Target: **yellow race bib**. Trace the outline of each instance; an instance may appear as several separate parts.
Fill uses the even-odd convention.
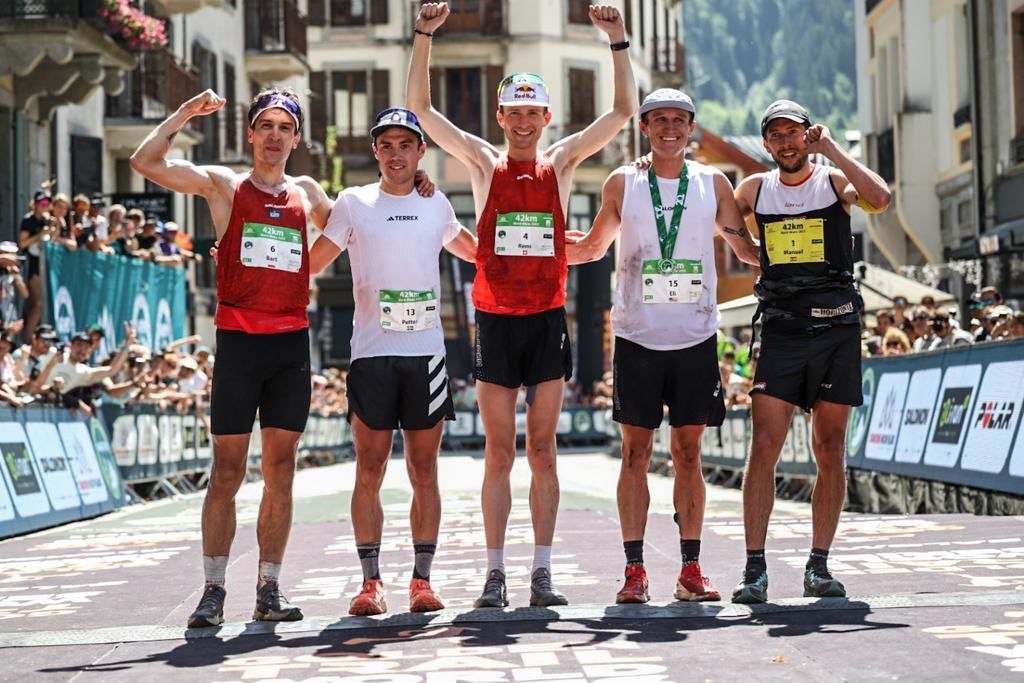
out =
[[[770,265],[779,265],[799,263],[820,263],[825,261],[824,244],[824,219],[793,218],[787,220],[769,223],[764,225],[764,240]]]

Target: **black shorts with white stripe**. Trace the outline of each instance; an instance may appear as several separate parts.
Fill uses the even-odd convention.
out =
[[[347,379],[347,388],[350,422],[353,412],[366,425],[375,430],[412,430],[431,429],[441,420],[454,420],[454,408],[443,353],[433,356],[388,356],[360,358],[352,362]]]

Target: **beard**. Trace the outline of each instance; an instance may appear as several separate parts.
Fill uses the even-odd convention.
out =
[[[781,171],[788,173],[795,173],[804,169],[808,163],[808,155],[804,154],[799,154],[791,159],[787,160],[778,155],[772,154],[773,159]]]

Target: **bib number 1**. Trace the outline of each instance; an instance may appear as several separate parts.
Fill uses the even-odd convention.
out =
[[[797,218],[765,224],[765,245],[770,265],[805,263],[821,263],[825,261],[824,238],[824,220],[820,218],[811,219]]]

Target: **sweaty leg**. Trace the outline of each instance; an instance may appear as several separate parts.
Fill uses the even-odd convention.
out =
[[[262,428],[262,469],[264,481],[264,490],[260,506],[257,524],[257,537],[260,550],[260,561],[281,564],[289,536],[292,519],[292,486],[294,475],[297,449],[301,433],[277,428]]]
[[[526,444],[527,458],[531,469],[530,506],[536,546],[551,546],[553,538],[560,494],[556,463],[556,429],[564,392],[564,379],[555,379],[537,385],[533,401],[527,408],[527,433]]]
[[[818,400],[812,411],[812,446],[818,471],[812,496],[812,506],[813,532],[812,547],[826,550],[831,547],[845,501],[846,491],[845,462],[845,437],[850,410],[850,406]]]
[[[649,462],[652,454],[654,430],[632,425],[621,424],[622,440],[622,460],[617,490],[617,499],[623,542],[642,540],[644,537],[648,514],[650,499],[647,477]]]
[[[437,476],[437,465],[438,453],[444,425],[443,419],[431,429],[417,430],[405,430],[403,434],[406,465],[413,493],[412,503],[410,511],[410,523],[413,540],[437,542],[441,512],[441,501]]]
[[[704,430],[704,425],[688,425],[672,429],[670,449],[675,473],[674,486],[674,506],[679,515],[680,539],[700,540],[705,506],[705,486],[700,459],[701,437]]]
[[[515,418],[517,389],[477,380],[477,399],[486,437],[485,450],[485,468],[481,500],[487,549],[504,549],[506,527],[511,507],[510,475],[515,455]]]
[[[213,435],[213,461],[202,511],[202,535],[203,555],[208,556],[228,556],[236,529],[235,496],[245,478],[250,434],[234,434],[236,435]]]
[[[750,453],[743,481],[744,524],[747,550],[764,549],[768,525],[775,499],[775,468],[783,446],[795,406],[780,399],[757,392],[752,397],[751,415],[753,432]]]
[[[351,416],[352,433],[356,454],[356,476],[351,503],[351,512],[356,544],[379,543],[382,537],[383,519],[383,512],[379,494],[393,442],[393,431],[389,429],[385,430],[376,430],[369,427],[353,412]]]

